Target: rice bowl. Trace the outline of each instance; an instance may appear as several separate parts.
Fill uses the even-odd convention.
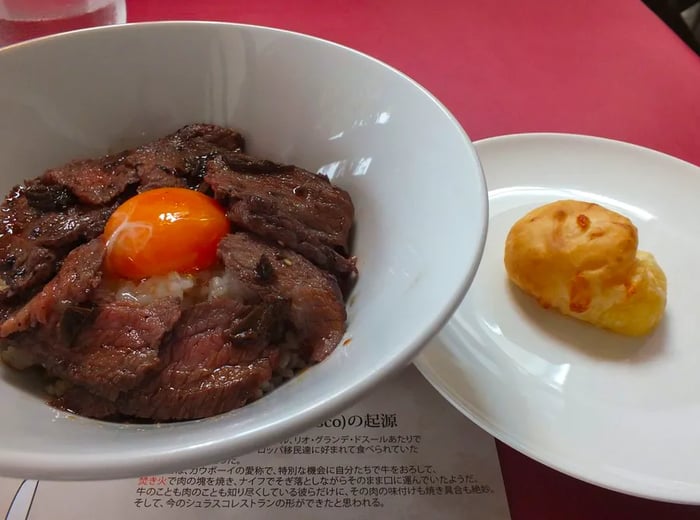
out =
[[[466,134],[443,106],[415,82],[386,65],[350,49],[304,35],[261,27],[217,23],[165,22],[99,28],[46,38],[0,49],[0,111],[1,192],[75,157],[94,157],[132,147],[198,120],[245,129],[251,154],[325,174],[353,198],[356,222],[353,247],[361,275],[348,298],[346,331],[334,352],[323,361],[245,407],[205,419],[156,425],[122,424],[84,418],[47,406],[44,391],[6,367],[0,367],[0,408],[5,424],[0,436],[0,473],[6,476],[51,479],[101,479],[160,473],[240,455],[308,428],[351,404],[410,361],[430,337],[445,323],[469,287],[481,258],[487,225],[487,192],[478,159]],[[146,290],[187,291],[188,281],[171,279]],[[123,298],[134,297],[134,287],[123,287]]]

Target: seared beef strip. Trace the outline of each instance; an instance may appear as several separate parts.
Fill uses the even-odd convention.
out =
[[[60,167],[48,170],[42,177],[42,181],[49,185],[58,185],[68,188],[80,202],[90,205],[99,205],[109,203],[126,190],[127,186],[137,183],[139,179],[134,170],[124,165],[124,158],[122,154],[118,156],[108,156],[98,159],[76,160]]]
[[[3,319],[11,314],[11,310],[29,299],[49,280],[53,277],[67,253],[77,246],[100,235],[109,216],[113,212],[113,207],[99,207],[87,210],[77,207],[72,207],[64,212],[52,212],[44,214],[27,223],[21,233],[0,235],[0,315]]]
[[[29,223],[42,214],[41,208],[34,207],[27,195],[29,188],[33,183],[28,183],[28,186],[18,186],[14,187],[5,199],[0,207],[0,235],[2,236],[19,234],[26,226]]]
[[[169,187],[186,188],[188,184],[186,179],[181,177],[177,177],[173,174],[159,168],[153,168],[148,170],[143,169],[140,179],[140,184],[137,189],[139,193],[153,189]]]
[[[0,301],[4,301],[31,290],[49,280],[56,271],[56,255],[48,249],[20,236],[6,235],[0,238]]]
[[[244,140],[240,133],[219,126],[198,124],[187,126],[170,135],[142,146],[126,154],[124,164],[134,170],[141,183],[140,191],[160,187],[170,186],[181,187],[186,185],[196,189],[202,181],[204,174],[203,165],[206,158],[215,153],[240,152],[244,146]]]
[[[264,342],[243,347],[236,347],[232,340],[232,329],[249,314],[250,309],[236,300],[222,299],[198,304],[185,314],[174,330],[172,338],[163,350],[165,367],[156,378],[118,402],[118,408],[121,413],[132,416],[153,418],[157,420],[188,419],[211,416],[243,405],[252,398],[256,390],[272,377],[272,365],[268,355],[262,355],[268,345]]]
[[[0,325],[0,337],[4,338],[16,333],[41,324],[51,331],[59,324],[63,312],[70,306],[78,305],[86,301],[100,282],[102,274],[102,262],[105,250],[104,242],[98,238],[71,251],[66,258],[57,274],[43,289]]]
[[[152,394],[146,393],[149,389],[140,389],[116,401],[112,401],[94,394],[79,386],[68,388],[63,395],[52,402],[56,406],[84,416],[98,419],[119,420],[128,417],[147,419],[158,422],[178,420],[190,420],[208,417],[229,411],[243,406],[257,397],[259,388],[272,378],[272,365],[269,357],[262,357],[246,365],[226,365],[197,381],[190,383],[185,382],[182,387],[158,387],[150,389]]]
[[[44,367],[49,375],[60,378],[68,383],[81,386],[98,396],[113,400],[121,393],[135,387],[160,366],[159,350],[161,341],[181,315],[180,302],[173,298],[161,298],[149,304],[122,301],[109,303],[93,309],[84,308],[86,312],[79,329],[72,335],[47,335],[48,328],[39,334],[27,332],[13,336],[13,345],[31,354],[36,363]]]
[[[302,348],[314,362],[323,360],[337,345],[345,329],[346,312],[344,302],[336,280],[293,251],[267,243],[246,232],[238,232],[224,237],[219,244],[218,252],[228,274],[242,286],[249,300],[266,299],[281,297],[291,302],[290,319],[298,335]],[[261,277],[261,261],[265,266],[266,275]]]
[[[44,212],[51,212],[63,210],[77,204],[77,200],[70,190],[64,186],[59,185],[47,184],[35,181],[27,185],[24,192],[28,206],[37,210]]]
[[[258,389],[272,378],[272,365],[269,357],[261,357],[247,364],[232,365],[226,364],[212,371],[198,372],[198,379],[186,378],[186,367],[167,370],[161,376],[160,385],[154,388],[142,388],[132,396],[117,404],[118,411],[129,416],[142,417],[157,421],[197,419],[216,415],[243,406],[256,397]]]
[[[164,298],[145,305],[129,302],[114,302],[98,309],[94,321],[80,332],[75,341],[75,346],[71,349],[70,364],[60,364],[55,371],[48,367],[51,374],[59,376],[72,383],[82,385],[98,395],[114,399],[121,392],[134,388],[152,371],[160,365],[159,351],[162,338],[175,325],[181,314],[180,302],[175,299]]]
[[[260,162],[239,154],[228,154],[218,155],[207,162],[205,181],[212,187],[215,197],[223,202],[228,209],[227,215],[234,225],[300,253],[315,264],[337,276],[342,286],[350,283],[356,272],[354,261],[348,257],[350,233],[354,215],[352,201],[346,192],[332,185],[326,177],[295,167],[277,165],[268,161]]]
[[[285,339],[291,307],[291,302],[281,297],[268,298],[261,304],[249,306],[249,313],[242,313],[232,324],[229,333],[231,344],[237,347],[258,347],[280,343]]]
[[[72,207],[61,213],[48,213],[42,218],[30,224],[24,233],[37,244],[55,249],[69,247],[82,242],[91,240],[102,234],[106,223],[116,206],[106,206],[87,209],[79,207]]]
[[[218,152],[241,152],[245,143],[240,133],[230,129],[212,125],[199,124],[186,126],[172,134],[144,145],[133,150],[96,159],[88,159],[73,161],[61,167],[48,170],[41,179],[44,183],[50,185],[58,185],[69,189],[80,202],[91,205],[100,205],[112,202],[131,185],[140,184],[140,191],[157,187],[190,185],[197,188],[203,176],[200,163],[201,157]]]
[[[72,389],[63,396],[63,404],[71,410],[95,417],[122,415],[160,420],[193,419],[218,414],[243,405],[254,396],[259,387],[271,378],[277,351],[268,347],[267,330],[251,331],[250,337],[258,337],[259,341],[250,342],[244,347],[236,345],[235,336],[252,323],[248,318],[249,314],[265,313],[264,308],[258,311],[256,307],[276,306],[273,319],[282,322],[287,318],[278,302],[251,307],[232,299],[221,298],[197,304],[185,312],[160,350],[161,368],[139,386],[115,399],[98,399],[80,389]],[[254,321],[257,327],[266,327],[271,324]]]
[[[218,149],[228,150],[234,152],[242,152],[245,148],[245,140],[242,134],[230,128],[218,125],[197,123],[184,126],[175,133],[176,139],[182,142],[196,141],[213,145]],[[210,146],[206,149],[211,150],[212,146]]]

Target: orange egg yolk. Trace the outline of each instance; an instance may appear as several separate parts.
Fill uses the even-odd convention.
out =
[[[159,188],[142,193],[131,198],[118,207],[106,224],[104,235],[107,244],[106,269],[110,274],[134,280],[165,274],[173,271],[185,274],[208,268],[216,262],[216,249],[221,238],[229,232],[230,225],[224,211],[215,200],[201,193],[184,188]]]

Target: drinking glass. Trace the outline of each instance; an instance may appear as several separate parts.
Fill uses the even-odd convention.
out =
[[[88,27],[126,22],[126,9],[125,0],[0,0],[0,46],[6,45],[50,34]]]

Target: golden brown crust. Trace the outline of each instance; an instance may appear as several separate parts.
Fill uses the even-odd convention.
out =
[[[504,260],[507,273],[512,282],[536,298],[541,305],[609,329],[628,334],[645,333],[658,322],[665,306],[666,278],[651,255],[639,256],[637,228],[628,218],[594,203],[571,200],[561,200],[534,209],[513,225],[506,239]],[[634,314],[640,312],[651,314],[645,317]],[[632,313],[625,319],[626,307]]]

